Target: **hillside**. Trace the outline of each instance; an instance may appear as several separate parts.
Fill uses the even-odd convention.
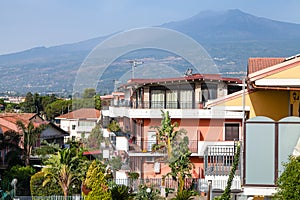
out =
[[[218,66],[220,72],[225,76],[231,76],[242,77],[247,68],[247,59],[250,57],[288,57],[299,53],[300,40],[300,25],[276,21],[251,15],[238,10],[229,10],[221,12],[208,11],[202,12],[197,15],[185,20],[163,24],[161,27],[168,28],[181,32],[188,35],[201,44],[211,56]],[[105,36],[84,41],[72,44],[68,44],[52,47],[39,47],[17,53],[0,56],[0,77],[1,81],[0,90],[0,94],[9,91],[16,91],[23,94],[29,91],[45,93],[50,92],[69,94],[71,93],[76,73],[81,64],[92,49],[98,44],[109,36]],[[131,66],[125,61],[129,59],[143,59],[158,65],[162,63],[174,68],[182,73],[189,67],[188,64],[169,53],[156,50],[146,50],[127,54],[116,60],[106,72],[101,85],[98,90],[105,94],[113,89],[113,80],[118,80],[127,73],[130,73]]]

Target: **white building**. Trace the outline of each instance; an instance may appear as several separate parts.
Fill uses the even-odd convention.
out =
[[[57,124],[64,130],[70,133],[70,139],[74,140],[79,139],[84,135],[84,137],[88,137],[89,134],[96,125],[101,115],[99,110],[92,108],[82,108],[57,117],[55,119]]]

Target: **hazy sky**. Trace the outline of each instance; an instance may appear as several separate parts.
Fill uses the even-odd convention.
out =
[[[76,42],[128,29],[158,25],[168,22],[181,20],[192,16],[204,10],[216,10],[239,9],[245,12],[258,16],[287,22],[300,23],[300,7],[299,0],[0,0],[0,25],[1,29],[0,46],[0,55],[8,53],[15,52],[39,46],[51,46]]]

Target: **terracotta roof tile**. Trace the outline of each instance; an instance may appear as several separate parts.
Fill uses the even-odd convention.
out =
[[[79,109],[63,115],[56,117],[57,118],[75,119],[88,118],[97,118],[97,120],[100,116],[100,111],[96,109],[92,108],[81,108],[83,109]]]
[[[47,122],[43,121],[39,121],[32,118],[38,114],[32,113],[0,113],[0,126],[3,132],[7,131],[8,130],[13,130],[17,132],[19,132],[19,129],[16,124],[18,120],[19,121],[20,121],[26,125],[31,121],[32,121],[34,126],[36,127]]]
[[[223,77],[222,78],[220,74],[192,74],[194,75],[183,77],[167,78],[149,79],[132,79],[128,81],[126,85],[145,84],[152,83],[171,82],[190,80],[204,79],[205,80],[217,80],[234,82],[238,83],[242,83],[242,81],[241,80],[237,78]]]
[[[248,61],[248,75],[257,71],[270,67],[283,62],[285,61],[285,58],[249,58]]]

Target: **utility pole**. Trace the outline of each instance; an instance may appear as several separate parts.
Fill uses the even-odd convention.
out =
[[[130,60],[127,62],[132,64],[132,75],[131,79],[134,79],[134,68],[135,68],[139,65],[143,64],[145,62],[141,61],[134,60]]]

